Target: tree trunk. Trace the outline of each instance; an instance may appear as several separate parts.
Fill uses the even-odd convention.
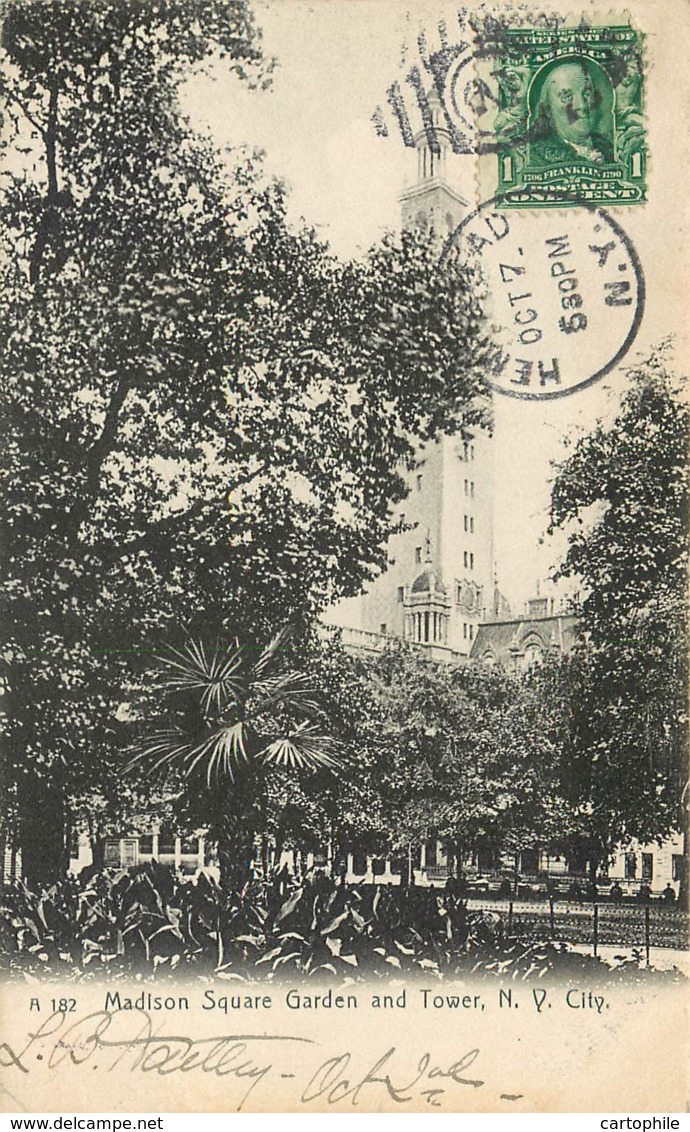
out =
[[[240,891],[251,878],[251,862],[253,854],[253,835],[247,831],[241,820],[229,813],[225,818],[219,840],[218,851],[221,886],[224,892]]]
[[[596,886],[598,871],[604,856],[601,846],[592,847],[588,858],[587,865],[588,879],[590,886],[594,887]]]
[[[90,843],[92,855],[92,867],[100,872],[105,866],[105,838],[95,835],[90,838]]]
[[[9,848],[9,842],[6,830],[3,826],[0,836],[0,894],[4,893],[5,883],[5,859],[6,853]]]
[[[221,888],[227,894],[241,890],[251,878],[251,866],[254,850],[254,838],[258,805],[261,792],[258,777],[248,768],[229,791],[224,801],[219,821],[218,836],[218,850]]]
[[[67,851],[65,821],[65,802],[60,782],[49,782],[28,772],[19,782],[17,795],[19,819],[18,840],[22,855],[22,876],[29,886],[35,889],[46,887],[61,878],[65,872],[65,856]]]
[[[52,241],[59,263],[61,267],[65,256],[60,257],[57,246],[60,238],[60,220],[58,208],[59,198],[58,171],[58,111],[59,89],[58,83],[55,78],[50,85],[46,130],[44,135],[45,149],[45,157],[48,185],[44,211],[40,221],[30,257],[30,280],[32,284],[39,280],[45,254]]]
[[[680,908],[687,909],[690,897],[690,810],[685,803],[683,806],[683,825],[682,834],[683,838],[681,872],[678,897],[678,901]]]

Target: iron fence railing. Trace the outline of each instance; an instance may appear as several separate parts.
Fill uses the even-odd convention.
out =
[[[690,918],[684,910],[666,906],[661,903],[617,904],[600,902],[582,903],[560,900],[552,900],[523,902],[470,897],[468,903],[471,908],[479,908],[500,913],[507,924],[509,931],[520,936],[566,943],[590,944],[595,953],[600,946],[616,946],[641,949],[649,953],[650,948],[667,948],[686,951],[690,946]]]

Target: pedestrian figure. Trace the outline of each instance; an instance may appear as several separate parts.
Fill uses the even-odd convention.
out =
[[[623,894],[622,887],[618,881],[615,880],[610,890],[610,896],[613,902],[618,905],[622,904]]]
[[[467,882],[464,874],[456,875],[451,873],[448,877],[445,886],[445,892],[450,896],[456,899],[463,899],[467,894]]]

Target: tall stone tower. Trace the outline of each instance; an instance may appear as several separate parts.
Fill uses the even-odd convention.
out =
[[[421,130],[415,137],[417,153],[417,182],[401,194],[402,224],[404,229],[418,228],[433,233],[436,239],[443,240],[453,231],[461,219],[467,204],[463,197],[448,184],[448,157],[452,156],[451,137],[445,125],[445,118],[439,97],[434,88],[428,98],[430,122],[429,128]]]
[[[491,616],[493,599],[492,441],[484,431],[478,430],[469,438],[442,436],[418,449],[418,466],[408,475],[409,495],[396,509],[395,519],[407,528],[389,538],[387,570],[360,597],[341,602],[325,620],[360,633],[362,647],[367,647],[367,635],[404,637],[427,648],[433,657],[451,659],[453,653],[469,655],[480,622]],[[446,177],[451,145],[438,98],[431,93],[429,103],[433,131],[421,131],[415,138],[418,162],[417,181],[401,194],[403,228],[420,228],[440,245],[455,228],[467,206],[464,198],[449,185]]]

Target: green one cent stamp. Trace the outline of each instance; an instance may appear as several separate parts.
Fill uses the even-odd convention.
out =
[[[497,165],[497,205],[504,208],[569,207],[579,204],[629,205],[644,202],[646,191],[646,143],[643,104],[644,79],[640,34],[627,26],[581,27],[552,29],[504,29],[496,72],[499,92],[494,128]]]

